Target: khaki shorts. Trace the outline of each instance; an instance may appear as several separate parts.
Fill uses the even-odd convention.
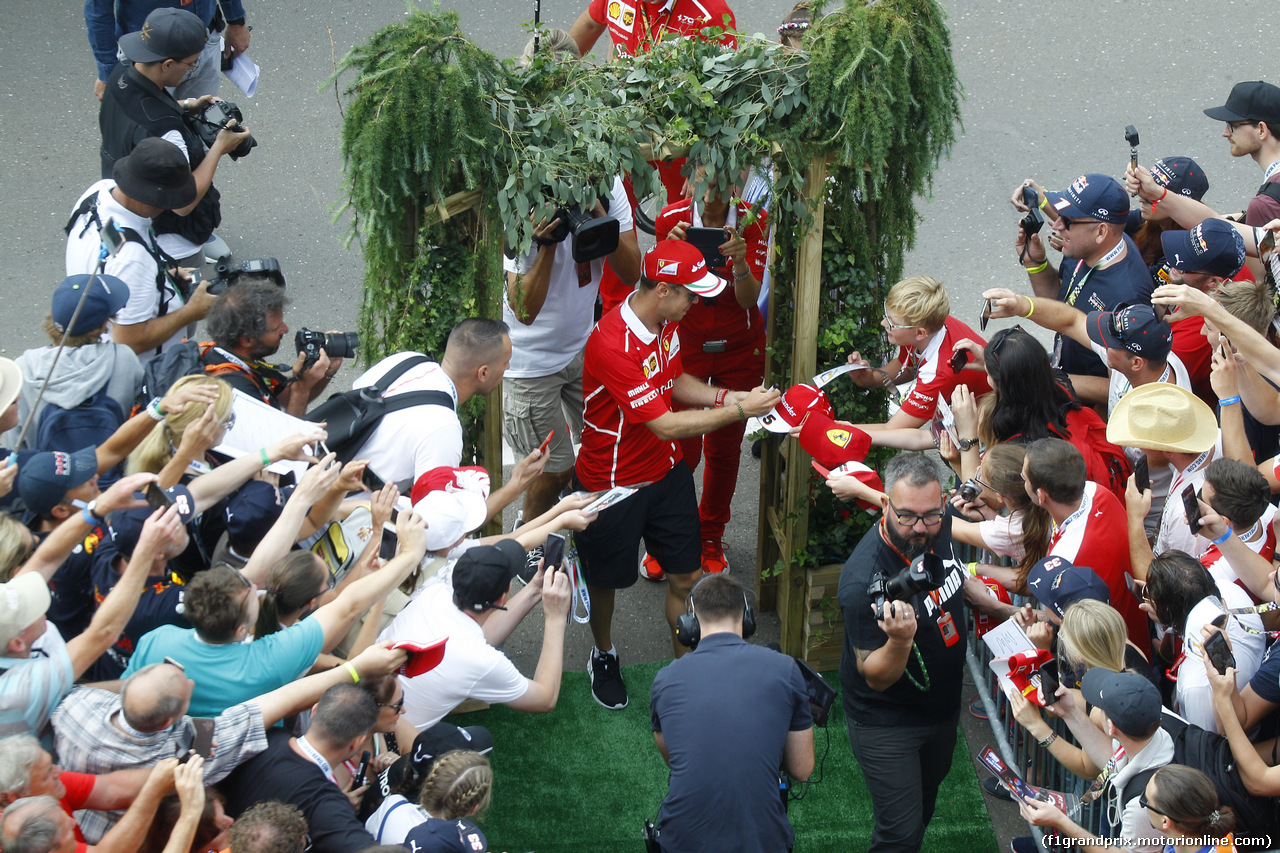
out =
[[[529,378],[503,377],[504,438],[520,458],[526,456],[538,448],[554,428],[555,434],[549,447],[549,458],[544,470],[548,473],[563,473],[574,468],[573,438],[581,435],[584,409],[582,383],[583,353],[579,353],[570,364],[557,373],[545,377]]]

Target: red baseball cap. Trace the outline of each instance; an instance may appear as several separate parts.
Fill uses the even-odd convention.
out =
[[[1006,659],[1009,667],[1008,677],[1018,691],[1030,701],[1037,705],[1041,704],[1036,693],[1037,683],[1032,683],[1032,676],[1038,672],[1042,666],[1053,659],[1053,655],[1048,650],[1038,649],[1030,649],[1015,654]]]
[[[714,297],[723,291],[727,285],[727,281],[708,270],[702,252],[691,244],[682,240],[661,240],[645,254],[643,264],[643,276],[652,281],[684,286],[694,294],[704,297]]]
[[[806,419],[799,435],[800,446],[817,462],[827,468],[834,469],[851,462],[862,462],[871,448],[871,436],[864,431],[839,424],[824,412],[812,411]]]
[[[760,423],[766,430],[776,433],[786,433],[803,422],[806,415],[811,412],[822,412],[833,419],[835,413],[824,391],[808,384],[798,384],[788,389],[772,410],[760,418]]]

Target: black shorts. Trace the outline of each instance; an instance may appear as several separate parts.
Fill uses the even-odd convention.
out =
[[[581,561],[585,580],[592,586],[620,589],[633,585],[638,579],[638,546],[642,537],[648,553],[654,557],[667,574],[688,574],[701,568],[700,525],[693,478],[688,466],[681,462],[676,464],[664,477],[601,512],[596,520],[584,530],[573,535]],[[585,489],[574,476],[574,489]]]

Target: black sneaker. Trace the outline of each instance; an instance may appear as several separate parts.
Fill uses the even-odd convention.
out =
[[[997,776],[988,776],[981,780],[980,784],[985,793],[997,799],[1012,801],[1013,797]]]
[[[617,710],[625,708],[628,703],[628,698],[625,684],[621,675],[617,655],[612,653],[603,652],[593,648],[589,657],[588,668],[592,695],[598,703],[607,708]]]
[[[544,545],[539,545],[527,552],[525,565],[517,574],[523,584],[527,584],[534,576],[544,555]]]

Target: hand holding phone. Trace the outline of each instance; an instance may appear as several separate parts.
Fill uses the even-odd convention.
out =
[[[555,430],[553,429],[544,440],[538,449],[538,452],[540,457],[545,454],[555,434]]]
[[[1229,667],[1235,667],[1236,663],[1223,631],[1215,631],[1204,643],[1204,651],[1210,662],[1219,674],[1225,674]]]
[[[1143,454],[1134,466],[1135,484],[1137,489],[1140,493],[1150,490],[1149,463],[1145,454]]]
[[[965,349],[958,349],[954,351],[949,363],[951,368],[954,373],[958,374],[970,360],[972,356],[971,352]]]
[[[1058,665],[1055,659],[1044,664],[1040,669],[1040,687],[1043,697],[1043,702],[1046,707],[1055,703],[1060,698],[1056,694],[1060,684],[1057,671]]]
[[[559,569],[563,560],[566,542],[565,536],[558,533],[549,533],[544,548],[544,570],[549,573]]]
[[[166,510],[171,506],[173,502],[169,495],[154,482],[147,484],[146,488],[144,493],[149,506],[154,509]]]
[[[1201,514],[1198,497],[1194,485],[1189,485],[1181,492],[1187,523],[1193,535],[1199,535],[1201,527]]]

